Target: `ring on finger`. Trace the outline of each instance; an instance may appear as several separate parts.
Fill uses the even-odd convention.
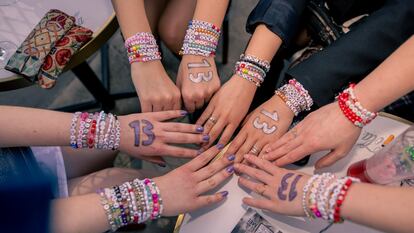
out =
[[[258,184],[257,193],[260,194],[262,196],[263,196],[266,189],[266,185],[264,184],[260,184],[259,186]]]
[[[257,146],[255,145],[254,144],[250,151],[250,154],[257,155],[259,152],[259,150]]]
[[[214,124],[218,123],[217,122],[217,119],[212,116],[208,118],[208,122],[209,121]]]
[[[294,138],[296,138],[298,135],[298,133],[296,129],[295,128],[291,130],[291,132]]]

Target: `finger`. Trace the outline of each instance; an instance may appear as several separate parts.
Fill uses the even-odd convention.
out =
[[[239,184],[244,187],[258,194],[266,197],[270,199],[272,195],[272,193],[269,188],[265,184],[257,182],[252,181],[248,179],[241,177],[240,177],[238,181]]]
[[[219,151],[223,149],[225,147],[221,144],[217,144],[201,154],[191,161],[184,165],[185,166],[186,166],[192,171],[196,171],[203,167],[211,161],[219,152]]]
[[[265,199],[259,199],[247,197],[246,197],[242,199],[243,203],[249,206],[256,208],[265,210],[272,211],[271,208],[273,204],[271,200]]]
[[[150,103],[147,101],[140,101],[141,111],[141,112],[145,113],[143,112],[152,112],[152,107],[151,103]]]
[[[173,107],[172,111],[173,110],[180,110],[181,108],[181,98],[177,98],[179,99],[175,101]]]
[[[162,124],[162,129],[165,131],[170,132],[174,132],[193,133],[199,134],[203,133],[204,129],[204,127],[197,125],[185,123],[167,122],[166,122]]]
[[[204,105],[205,101],[204,103],[204,98],[202,98],[196,101],[195,102],[195,108],[197,109],[201,109]]]
[[[167,111],[157,112],[153,114],[154,119],[158,121],[164,121],[177,118],[182,117],[188,114],[186,111],[180,110],[171,110]]]
[[[152,163],[157,164],[161,166],[166,166],[166,162],[165,161],[162,157],[158,156],[143,156],[139,158],[141,158],[141,159]]]
[[[247,134],[246,140],[236,153],[236,163],[238,163],[242,161],[244,155],[249,153],[252,148],[254,144],[254,142],[251,138],[250,140]]]
[[[292,131],[293,129],[286,133],[274,143],[269,145],[270,146],[266,149],[266,153],[269,153],[279,148],[292,140],[294,140],[296,136],[295,135]],[[296,131],[297,133],[297,128]]]
[[[227,197],[228,193],[227,191],[223,191],[212,195],[207,195],[198,197],[196,201],[194,203],[194,209],[198,209],[209,205],[212,205],[219,202],[223,200]]]
[[[193,113],[195,110],[195,103],[192,98],[188,97],[184,97],[183,95],[183,99],[185,107],[185,108],[188,112]]]
[[[238,150],[243,144],[245,142],[246,138],[247,135],[241,131],[238,134],[235,138],[231,143],[229,147],[226,152],[226,155],[235,155],[235,154]],[[236,162],[239,162],[242,160],[240,158],[239,161],[237,161],[237,157],[236,160]]]
[[[234,168],[229,168],[229,165],[232,164],[235,158],[234,155],[230,155],[221,158],[213,162],[207,166],[202,168],[194,174],[196,180],[199,181],[205,180],[211,177],[220,171],[227,167],[229,169],[228,172],[233,172]]]
[[[171,157],[188,158],[193,158],[199,155],[201,153],[196,149],[192,149],[176,146],[168,145],[164,145],[161,152],[167,156]]]
[[[163,111],[163,107],[164,107],[162,103],[155,103],[152,105],[153,111],[154,112],[159,112]]]
[[[212,102],[210,102],[207,107],[199,118],[196,123],[198,125],[204,125],[209,117],[210,117],[213,112],[214,108],[214,103]]]
[[[258,168],[269,173],[270,174],[275,174],[275,172],[277,169],[277,167],[275,166],[270,162],[266,160],[260,158],[253,155],[246,154],[244,157],[250,164],[254,165]]]
[[[337,161],[346,156],[347,153],[342,152],[342,150],[336,149],[338,150],[333,150],[329,153],[317,161],[315,165],[315,169],[316,167],[317,169],[329,166],[333,164]]]
[[[205,133],[209,134],[210,138],[210,140],[206,147],[209,147],[212,143],[216,142],[215,141],[218,137],[222,131],[225,127],[226,126],[224,120],[220,120],[220,118],[216,124],[215,123],[211,130],[208,129],[208,125],[206,123],[205,129]]]
[[[220,138],[219,143],[224,144],[222,145],[226,145],[230,140],[233,134],[236,129],[237,128],[232,125],[232,124],[228,124],[230,125],[227,125],[225,129]]]
[[[264,155],[267,154],[266,150],[267,150],[270,144],[271,143],[269,143],[265,145],[262,149],[258,157],[260,158],[264,158],[265,160],[264,156],[265,157]]]
[[[232,165],[231,165],[226,168],[215,174],[211,177],[199,183],[196,187],[196,193],[201,194],[211,190],[215,188],[234,173],[234,169]]]
[[[293,139],[277,149],[264,155],[264,159],[271,161],[273,161],[282,157],[294,150],[298,147],[302,145],[303,139],[303,138],[299,136],[299,137]]]
[[[275,161],[275,165],[280,166],[284,166],[288,164],[290,164],[299,160],[309,154],[309,149],[304,145],[300,145],[291,151],[286,154]]]
[[[186,133],[176,132],[164,132],[162,141],[169,144],[173,143],[182,144],[191,144],[193,143],[198,144],[209,141],[209,135],[203,134],[205,135],[199,134]]]
[[[236,163],[238,164],[234,164],[235,171],[239,172],[237,173],[245,174],[259,181],[264,183],[269,184],[272,182],[272,176],[264,171],[245,165],[246,164]]]

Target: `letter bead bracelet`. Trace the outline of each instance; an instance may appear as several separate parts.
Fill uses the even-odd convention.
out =
[[[127,39],[124,44],[126,49],[127,49],[129,62],[132,64],[134,62],[146,62],[156,60],[161,60],[161,54],[155,38],[151,33],[145,32],[139,32],[132,36]]]
[[[72,119],[70,129],[70,143],[71,147],[76,149],[87,148],[107,149],[116,150],[118,149],[120,144],[121,134],[120,123],[116,115],[110,114],[112,113],[107,114],[102,111],[100,113],[96,113],[78,112],[74,113]]]
[[[267,73],[270,69],[270,64],[267,60],[262,60],[254,56],[250,55],[241,54],[240,59],[236,64],[235,67],[234,74],[249,81],[253,83],[258,87],[260,87],[261,83],[263,83]]]
[[[198,20],[191,20],[189,23],[184,40],[183,45],[179,53],[181,55],[197,55],[207,57],[214,57],[216,53],[216,50],[218,43],[220,35],[220,28],[211,23]]]
[[[296,117],[300,112],[307,110],[306,111],[310,110],[313,104],[313,101],[307,90],[296,80],[292,79],[287,82],[288,83],[284,85],[275,91],[275,94],[281,98],[292,111]]]

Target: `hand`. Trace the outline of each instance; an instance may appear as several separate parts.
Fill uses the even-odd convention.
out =
[[[338,160],[346,156],[353,146],[361,133],[361,128],[354,125],[344,116],[336,102],[323,107],[316,111],[310,114],[301,122],[276,142],[265,149],[268,151],[264,158],[270,160],[276,160],[276,165],[281,166],[294,162],[310,154],[324,150],[330,150],[332,151],[315,163],[315,168],[320,168],[328,166],[334,163]]]
[[[239,177],[239,184],[264,197],[262,198],[251,198],[249,197],[243,198],[243,203],[249,206],[277,213],[294,216],[304,216],[305,214],[302,205],[303,188],[310,176],[294,171],[283,169],[275,166],[270,162],[252,155],[245,155],[245,159],[257,169],[243,164],[235,164],[234,166],[236,171],[242,174],[245,174],[258,181],[253,181],[244,177]]]
[[[146,63],[136,62],[131,64],[131,76],[139,98],[142,112],[153,112],[169,110],[176,110],[181,109],[181,97],[179,89],[174,84],[165,71],[160,61],[151,61]]]
[[[236,162],[240,162],[243,158],[243,155],[248,153],[258,155],[267,144],[275,141],[287,131],[292,122],[294,115],[292,111],[287,106],[276,94],[273,97],[254,110],[246,119],[242,128],[230,145],[226,153],[227,154],[236,154]]]
[[[186,109],[191,113],[192,113],[197,109],[203,108],[204,104],[208,102],[212,96],[220,87],[220,80],[217,71],[216,65],[213,57],[207,57],[192,55],[183,55],[180,65],[177,76],[177,85],[180,89],[182,94],[183,101]]]
[[[220,90],[214,95],[208,106],[197,121],[196,124],[200,125],[204,125],[205,133],[210,134],[210,141],[207,145],[207,147],[213,143],[221,133],[224,130],[219,141],[219,143],[224,145],[228,143],[232,135],[239,125],[242,120],[246,115],[252,101],[257,87],[253,83],[238,76],[234,75],[228,82],[224,84]]]
[[[136,157],[163,165],[164,161],[159,156],[163,155],[168,156],[188,158],[192,158],[200,154],[200,151],[171,145],[169,144],[182,144],[195,143],[197,144],[208,141],[208,135],[202,135],[203,127],[191,124],[172,122],[162,122],[164,121],[185,116],[188,112],[179,110],[172,110],[168,111],[149,113],[134,114],[118,117],[121,125],[121,133],[120,150],[126,153]]]
[[[235,157],[223,158],[219,159],[207,165],[224,146],[218,144],[186,164],[161,177],[154,178],[154,182],[158,185],[164,205],[163,216],[175,216],[179,214],[188,212],[210,205],[220,202],[227,196],[228,192],[225,191],[210,195],[201,195],[215,188],[233,174],[234,169],[231,164]]]

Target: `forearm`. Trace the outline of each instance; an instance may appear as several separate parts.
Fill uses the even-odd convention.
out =
[[[411,201],[414,194],[414,189],[410,188],[390,187],[375,185],[361,183],[352,185],[341,208],[341,215],[351,221],[365,225],[388,232],[412,232],[414,225],[412,218],[414,207],[414,203]]]
[[[121,28],[122,33],[126,39],[131,36],[138,32],[152,32],[146,15],[145,9],[144,0],[111,0],[116,13],[117,19]]]
[[[282,43],[281,38],[268,29],[264,24],[260,24],[262,25],[257,26],[253,35],[246,49],[245,53],[251,55],[255,56],[263,60],[271,61],[276,53],[280,47]]]
[[[414,90],[414,67],[412,64],[412,58],[414,55],[414,37],[412,37],[408,40],[388,58],[377,68],[371,73],[355,87],[355,94],[364,107],[372,111],[378,111],[402,96]]]
[[[0,147],[27,146],[41,146],[45,145],[50,146],[68,146],[70,141],[70,134],[69,130],[71,122],[72,114],[53,111],[29,108],[5,106],[0,106],[0,129]]]
[[[198,0],[197,3],[193,18],[194,19],[211,23],[219,27],[221,27],[221,25],[225,16],[226,11],[228,6],[229,0]]]
[[[87,233],[98,232],[104,232],[110,228],[105,212],[101,204],[99,195],[95,194],[87,194],[89,195],[75,196],[65,199],[54,200],[52,204],[51,215],[51,232],[58,232],[62,233],[67,232],[76,232],[80,233],[83,232]]]

